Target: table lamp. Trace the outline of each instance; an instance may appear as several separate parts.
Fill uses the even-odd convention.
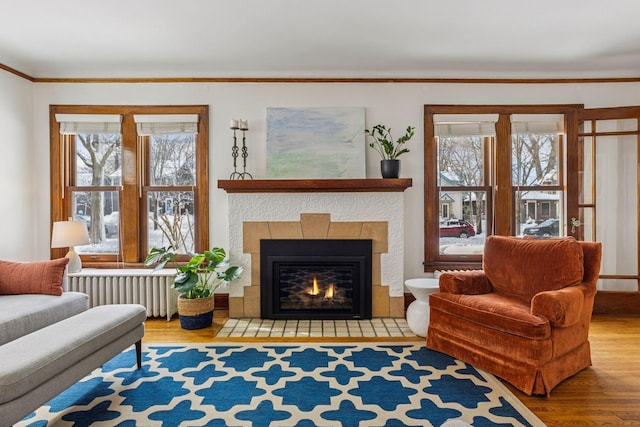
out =
[[[69,247],[69,251],[66,255],[66,258],[69,258],[68,269],[68,273],[76,273],[81,271],[82,267],[81,259],[75,251],[74,246],[79,245],[84,245],[90,243],[86,222],[82,221],[74,221],[70,219],[67,221],[60,221],[54,222],[53,226],[51,248]]]

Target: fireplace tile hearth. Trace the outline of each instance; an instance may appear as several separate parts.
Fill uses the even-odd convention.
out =
[[[416,338],[416,336],[410,329],[404,318],[379,318],[367,320],[278,320],[251,318],[242,318],[236,319],[230,318],[216,336],[216,338],[337,338],[345,337],[350,338],[378,338],[401,337]]]

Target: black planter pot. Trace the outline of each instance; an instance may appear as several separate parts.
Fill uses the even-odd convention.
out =
[[[189,330],[201,329],[210,326],[212,323],[213,315],[213,311],[196,315],[186,315],[180,314],[179,319],[181,328]]]
[[[381,173],[383,178],[398,178],[400,173],[400,160],[396,159],[388,159],[384,160],[381,160]]]

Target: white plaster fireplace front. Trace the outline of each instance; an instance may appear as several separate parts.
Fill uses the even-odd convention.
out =
[[[234,181],[219,181],[219,186],[229,192],[229,248],[233,263],[243,266],[246,272],[229,286],[229,316],[235,318],[260,318],[260,239],[373,239],[373,317],[404,317],[403,261],[404,255],[404,190],[411,185],[411,180],[324,180],[302,181],[304,189],[291,189],[288,182],[286,190],[260,188],[261,184],[269,183],[270,180],[260,180],[241,183]],[[374,182],[376,189],[351,188],[348,184],[361,181],[367,185]],[[324,188],[327,183],[336,181],[347,186],[337,190]],[[402,183],[396,187],[389,189],[385,188],[392,181]],[[238,192],[234,185],[240,185],[242,190]],[[257,191],[246,187],[259,186]],[[313,183],[311,189],[303,184]],[[272,180],[280,184],[284,180]],[[321,189],[315,188],[319,181]]]

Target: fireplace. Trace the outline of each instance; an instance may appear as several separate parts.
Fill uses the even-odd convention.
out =
[[[372,241],[365,239],[266,239],[260,241],[260,297],[261,317],[268,319],[371,319],[372,313]]]

